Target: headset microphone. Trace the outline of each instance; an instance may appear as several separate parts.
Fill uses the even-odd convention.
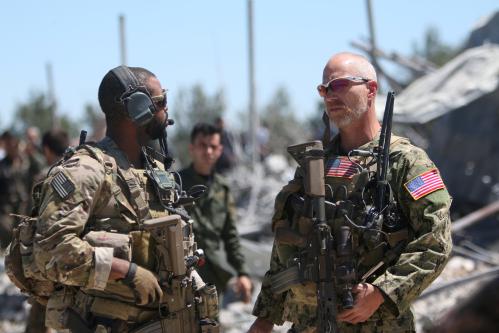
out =
[[[172,119],[168,119],[167,122],[167,126],[171,126],[174,125],[175,121]]]

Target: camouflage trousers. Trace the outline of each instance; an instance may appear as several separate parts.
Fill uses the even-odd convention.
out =
[[[340,333],[410,333],[415,332],[414,319],[412,312],[409,310],[397,317],[391,316],[382,317],[378,311],[370,318],[365,322],[357,324],[338,323],[338,329]],[[283,320],[295,323],[289,333],[317,333],[316,310],[315,306],[310,306],[298,304],[288,304],[285,308]]]

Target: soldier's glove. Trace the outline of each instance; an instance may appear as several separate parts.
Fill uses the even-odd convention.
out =
[[[152,303],[156,301],[160,301],[163,293],[160,287],[157,279],[152,272],[139,266],[134,263],[130,263],[128,271],[126,275],[122,280],[122,282],[129,286],[133,290],[136,301],[138,305],[144,305]]]

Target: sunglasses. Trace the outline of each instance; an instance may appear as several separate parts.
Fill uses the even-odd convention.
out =
[[[152,95],[151,99],[154,103],[157,109],[161,110],[167,107],[167,98],[166,91],[164,88],[161,95],[153,96]]]
[[[331,80],[325,84],[321,84],[317,87],[320,97],[327,97],[328,92],[332,91],[335,92],[339,92],[343,90],[353,84],[358,83],[366,83],[372,80],[366,78],[353,76],[347,76],[349,77],[336,78]]]

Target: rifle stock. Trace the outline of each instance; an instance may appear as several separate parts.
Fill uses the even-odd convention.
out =
[[[144,221],[143,225],[143,229],[150,232],[156,243],[158,252],[161,254],[162,265],[165,272],[173,272],[173,274],[177,276],[186,274],[187,269],[184,257],[182,223],[181,215],[175,215],[175,214]],[[161,278],[166,278],[160,275]]]

